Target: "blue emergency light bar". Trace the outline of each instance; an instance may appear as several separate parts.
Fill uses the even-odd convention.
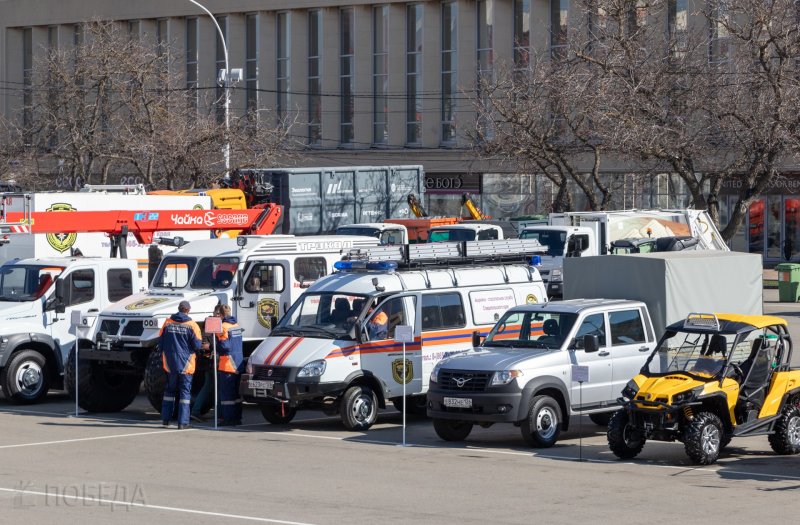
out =
[[[395,261],[370,261],[370,262],[362,260],[349,260],[345,261],[336,261],[333,266],[335,270],[341,271],[358,270],[387,271],[393,271],[397,269],[398,265]]]
[[[530,265],[535,266],[539,266],[542,264],[541,260],[541,256],[537,255],[533,255],[530,260]]]

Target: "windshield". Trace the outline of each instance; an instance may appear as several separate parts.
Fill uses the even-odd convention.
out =
[[[36,300],[44,295],[50,288],[58,276],[65,268],[59,267],[24,265],[7,265],[0,267],[0,300],[20,302]]]
[[[529,230],[521,232],[520,237],[522,239],[534,239],[539,241],[543,246],[547,246],[547,256],[564,256],[564,249],[566,241],[566,232],[554,230]]]
[[[531,348],[557,349],[561,347],[572,328],[577,318],[577,314],[540,311],[535,312],[508,312],[497,323],[486,338],[484,345],[498,347]]]
[[[371,227],[341,227],[336,230],[336,235],[351,235],[360,236],[379,237],[380,232],[377,228]]]
[[[645,366],[647,372],[652,375],[665,374],[683,372],[700,379],[717,377],[724,367],[734,341],[735,335],[713,334],[703,333],[667,332],[656,350],[652,355]],[[740,348],[735,351],[737,355],[744,352],[744,348]]]
[[[230,287],[238,267],[239,259],[230,257],[217,257],[199,258],[175,256],[164,258],[153,280],[152,286],[158,288],[168,288],[172,289],[183,288],[189,285],[194,289],[222,289]]]
[[[313,294],[307,293],[302,295],[282,318],[271,334],[276,336],[283,335],[288,335],[336,339],[351,339],[349,333],[359,315],[363,312],[367,304],[367,296],[333,293],[325,293]]]
[[[440,230],[431,230],[429,236],[429,242],[465,241],[475,241],[475,231],[467,229],[442,229]]]

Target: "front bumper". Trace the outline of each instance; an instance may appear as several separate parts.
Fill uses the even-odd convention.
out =
[[[517,387],[507,388],[494,392],[457,392],[432,388],[427,393],[428,404],[427,415],[432,418],[479,422],[503,422],[512,423],[517,421],[520,407],[523,399],[521,390]],[[471,406],[467,408],[452,406],[461,403],[452,401],[453,399],[462,400],[470,400]]]
[[[326,397],[338,397],[344,392],[347,386],[347,382],[333,382],[297,381],[293,378],[297,371],[293,370],[288,378],[276,380],[255,380],[262,382],[256,387],[252,387],[253,374],[242,374],[239,389],[240,394],[245,401],[260,403],[271,401],[285,402],[293,407],[309,401],[321,401]]]
[[[76,348],[77,348],[79,359],[91,361],[100,361],[121,364],[128,364],[132,366],[142,368],[146,367],[148,357],[153,347],[149,346],[141,346],[140,342],[135,345],[130,346],[121,341],[94,343],[93,341],[85,339],[79,339]]]

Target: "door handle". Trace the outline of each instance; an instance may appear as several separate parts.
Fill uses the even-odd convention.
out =
[[[642,346],[644,347],[640,347],[639,352],[648,352],[650,349],[646,346]]]
[[[607,351],[603,351],[598,353],[598,356],[604,357],[609,355],[611,354]]]

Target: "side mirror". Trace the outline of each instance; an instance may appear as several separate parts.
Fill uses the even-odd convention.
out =
[[[472,344],[473,348],[475,348],[481,346],[482,342],[482,338],[480,332],[476,330],[476,331],[473,332],[472,337]]]
[[[588,353],[593,353],[599,351],[599,339],[597,335],[587,335],[589,334],[583,336],[583,343],[584,351]]]
[[[55,302],[54,309],[56,313],[65,313],[65,284],[64,280],[59,278],[55,283]]]

